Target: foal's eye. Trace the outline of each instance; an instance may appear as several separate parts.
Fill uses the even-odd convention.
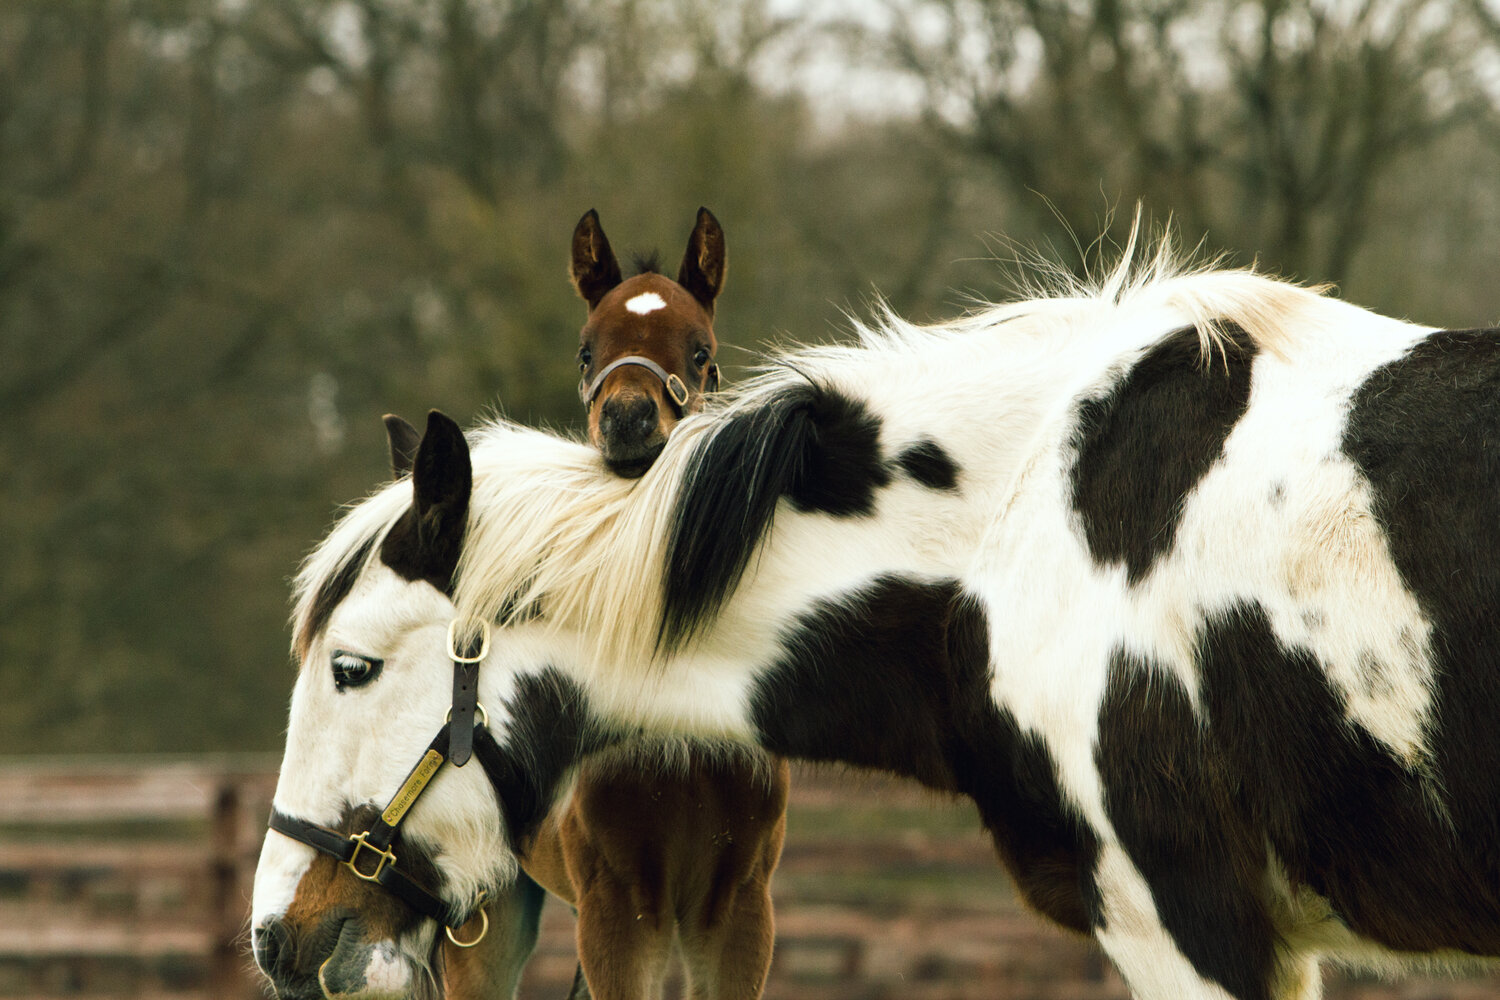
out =
[[[699,348],[693,356],[694,365],[700,368],[704,367],[709,361],[711,357],[710,352],[705,348]]]
[[[350,687],[360,687],[376,679],[383,665],[382,660],[336,649],[331,658],[332,668],[336,689],[341,692]]]
[[[587,346],[580,349],[578,356],[580,370],[586,372],[592,362],[592,355],[591,351]]]

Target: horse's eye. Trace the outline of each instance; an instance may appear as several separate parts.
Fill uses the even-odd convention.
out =
[[[693,361],[696,366],[700,368],[704,367],[709,361],[711,357],[710,352],[705,348],[699,348],[695,353],[693,357]]]
[[[591,351],[587,346],[580,349],[578,356],[580,370],[586,373],[592,362],[592,355]]]
[[[337,649],[332,655],[331,662],[336,689],[341,692],[350,687],[360,687],[376,679],[383,665],[381,660]]]

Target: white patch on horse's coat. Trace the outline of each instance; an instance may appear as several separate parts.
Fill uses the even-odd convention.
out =
[[[361,1000],[398,1000],[411,994],[413,967],[408,958],[390,942],[379,942],[371,950],[370,959],[364,970],[365,990],[360,994]]]
[[[347,997],[363,1000],[401,1000],[412,995],[414,972],[421,965],[415,965],[393,942],[379,941],[370,948],[368,961],[363,971],[363,980],[353,993],[339,992],[327,982],[327,964],[320,968],[318,979],[325,996],[332,1000]]]
[[[309,847],[273,832],[268,832],[263,843],[253,880],[251,927],[253,939],[267,918],[284,916],[293,899],[298,883],[315,857],[315,852]]]
[[[644,316],[652,312],[666,308],[666,301],[657,292],[645,292],[630,298],[625,304],[625,308],[631,313]]]
[[[1234,1000],[1222,987],[1201,977],[1162,925],[1148,885],[1118,843],[1105,843],[1101,848],[1095,875],[1103,903],[1105,925],[1094,933],[1129,984],[1135,1000]]]
[[[1425,772],[1431,759],[1427,741],[1434,683],[1429,647],[1431,627],[1400,576],[1371,507],[1370,488],[1340,449],[1347,412],[1347,389],[1329,390],[1327,377],[1352,385],[1402,352],[1413,339],[1412,328],[1388,324],[1332,358],[1302,358],[1298,345],[1288,345],[1289,361],[1263,355],[1255,363],[1250,406],[1225,442],[1223,455],[1186,500],[1174,548],[1141,584],[1142,599],[1168,612],[1197,605],[1206,616],[1252,601],[1264,608],[1282,647],[1311,654],[1343,701],[1346,713],[1412,771]],[[1323,374],[1322,384],[1308,384],[1313,371]],[[1274,489],[1278,502],[1266,501]]]

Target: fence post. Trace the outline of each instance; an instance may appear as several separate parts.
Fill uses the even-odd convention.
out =
[[[246,981],[238,945],[244,916],[240,877],[242,849],[242,803],[237,781],[233,775],[220,775],[213,809],[212,840],[211,906],[214,932],[209,974],[215,997],[245,996]]]

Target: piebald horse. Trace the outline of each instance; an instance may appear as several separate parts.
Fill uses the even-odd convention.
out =
[[[680,945],[689,996],[754,999],[763,991],[775,939],[770,883],[782,846],[789,775],[785,760],[676,742],[627,743],[585,759],[563,805],[549,813],[521,860],[527,874],[576,908],[580,967],[573,994],[607,1000],[660,997],[675,937]],[[570,272],[575,288],[589,306],[578,353],[583,378],[579,393],[589,412],[589,438],[617,474],[639,476],[651,465],[680,418],[700,410],[706,395],[719,386],[713,316],[728,266],[723,229],[710,211],[701,207],[675,281],[651,270],[625,280],[595,211],[586,212],[574,230]],[[448,996],[459,1000],[512,994],[535,941],[540,899],[522,882],[523,899],[507,893],[489,904],[491,939],[470,950],[446,943],[443,972]],[[389,417],[393,451],[415,455],[419,434]]]
[[[886,316],[854,346],[802,350],[678,428],[651,469],[634,484],[606,474],[588,447],[499,423],[466,438],[442,415],[430,416],[413,483],[392,485],[351,510],[309,560],[298,580],[297,645],[302,657],[276,802],[279,832],[268,833],[256,878],[252,925],[257,959],[287,996],[316,995],[319,969],[342,997],[419,992],[443,924],[461,925],[485,893],[504,886],[577,755],[640,730],[749,743],[779,754],[880,768],[972,797],[1023,897],[1045,918],[1097,940],[1141,1000],[1305,1000],[1321,994],[1320,959],[1389,971],[1500,955],[1500,563],[1500,333],[1420,327],[1245,271],[1178,272],[1165,251],[1091,289],[1073,288],[922,330]],[[385,803],[401,825],[391,865],[439,901],[418,911],[325,858],[351,835],[391,842],[372,817]],[[437,759],[431,784],[403,778],[428,746]],[[488,716],[475,725],[466,687],[469,670]],[[472,739],[482,766],[446,766]]]

